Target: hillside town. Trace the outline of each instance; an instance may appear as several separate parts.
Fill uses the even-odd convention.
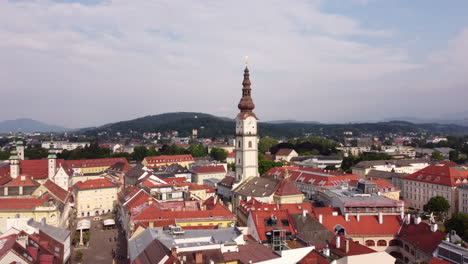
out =
[[[336,150],[326,154],[325,145],[306,141],[301,147],[313,146],[305,151],[300,150],[298,141],[274,140],[269,146],[258,130],[258,118],[255,113],[249,70],[245,67],[239,110],[230,138],[221,140],[197,137],[197,127],[188,138],[179,137],[174,130],[169,136],[160,131],[145,135],[151,142],[170,137],[166,149],[191,149],[183,154],[166,154],[158,145],[136,146],[110,142],[59,141],[52,138],[39,142],[32,135],[17,133],[4,136],[8,141],[3,147],[10,155],[0,166],[0,263],[55,263],[129,263],[204,264],[295,263],[299,264],[352,263],[428,263],[468,263],[468,167],[462,162],[454,163],[454,149],[436,146],[448,138],[435,136],[430,139],[431,148],[418,148],[409,144],[414,138],[396,135],[391,138],[353,137],[353,131],[345,131],[343,144],[334,142]],[[107,149],[114,153],[133,153],[119,157],[73,159],[74,151],[89,151],[91,144],[97,150]],[[47,157],[35,159],[27,156],[34,147],[46,151]],[[135,153],[144,150],[137,162]],[[463,160],[463,154],[457,153],[457,159]],[[315,141],[328,139],[315,137]]]

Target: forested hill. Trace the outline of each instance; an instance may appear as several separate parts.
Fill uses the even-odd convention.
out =
[[[191,135],[193,129],[198,129],[199,137],[213,137],[232,136],[235,124],[233,119],[219,117],[203,113],[187,112],[179,112],[175,113],[168,113],[148,116],[132,120],[108,124],[95,128],[89,128],[79,131],[91,136],[104,132],[111,136],[118,132],[122,135],[128,135],[137,133],[178,131],[180,136],[187,136]],[[344,131],[352,131],[353,135],[370,134],[376,135],[390,133],[397,133],[401,134],[410,133],[422,133],[441,134],[445,135],[452,134],[468,134],[468,127],[456,125],[438,124],[431,123],[427,124],[414,124],[409,122],[399,121],[391,121],[389,122],[365,123],[339,124],[301,123],[296,122],[292,123],[259,123],[259,132],[260,136],[290,137],[303,136],[304,134],[319,135],[338,136],[342,135]]]

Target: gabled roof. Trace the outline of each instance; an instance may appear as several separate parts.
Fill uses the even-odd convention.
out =
[[[65,203],[67,197],[69,193],[69,192],[63,189],[59,186],[49,179],[42,185],[49,191],[49,192],[63,203]]]
[[[185,154],[183,155],[165,155],[157,156],[145,157],[144,160],[145,161],[149,164],[167,163],[170,162],[189,162],[194,161],[194,160],[191,154]]]
[[[132,166],[126,162],[118,162],[112,165],[112,166],[108,168],[108,171],[121,172],[126,172],[132,169]]]
[[[79,181],[73,186],[78,190],[94,189],[107,188],[116,188],[118,187],[117,184],[116,184],[112,182],[107,179],[90,179],[83,182]]]
[[[208,173],[225,173],[226,171],[225,167],[222,165],[215,165],[213,166],[195,166],[191,168],[192,172],[193,173],[197,174]]]
[[[32,210],[37,207],[42,206],[48,202],[48,199],[42,198],[29,198],[21,197],[19,198],[0,198],[0,211],[23,210]]]
[[[240,195],[248,196],[253,197],[270,197],[276,190],[280,180],[266,178],[262,177],[252,177],[247,181],[242,184],[235,189],[234,192]]]
[[[227,176],[224,178],[219,182],[218,181],[218,186],[220,185],[227,188],[231,189],[234,183],[235,179],[236,178],[231,176]]]
[[[139,191],[133,192],[131,193],[124,198],[124,201],[123,206],[129,211],[133,208],[141,205],[146,203],[151,200],[155,202],[155,199],[145,191],[142,189],[137,190]]]
[[[265,177],[271,177],[284,178],[287,172],[288,176],[297,183],[304,184],[308,184],[316,186],[324,187],[331,186],[339,186],[352,180],[358,180],[363,178],[359,175],[333,171],[327,171],[320,169],[309,168],[301,167],[286,167],[282,168],[278,168],[270,170],[263,175]]]
[[[24,186],[22,187],[31,186],[37,186],[41,185],[30,176],[26,176],[22,175],[16,178],[4,185],[3,186],[7,187]]]
[[[278,156],[287,156],[291,154],[294,150],[295,149],[281,149],[277,151],[275,155]]]
[[[296,186],[291,178],[286,178],[281,181],[275,193],[275,196],[285,196],[302,195],[302,193]]]
[[[312,251],[297,263],[298,264],[329,264],[329,261],[323,256],[316,251],[314,250],[312,250]]]
[[[405,223],[402,227],[398,235],[398,239],[406,241],[415,247],[429,255],[431,255],[441,242],[445,236],[445,232],[438,230],[432,233],[430,225],[424,222],[418,223],[420,224],[415,224],[413,218],[409,225]]]
[[[407,180],[415,181],[448,186],[455,187],[463,184],[468,182],[468,170],[461,168],[445,166],[431,165],[405,177],[404,179]]]
[[[95,159],[75,160],[67,160],[66,162],[70,167],[75,168],[99,167],[113,166],[116,163],[128,163],[127,159],[122,157],[120,158],[111,158]]]

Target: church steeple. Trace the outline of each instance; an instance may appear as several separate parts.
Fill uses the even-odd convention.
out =
[[[255,107],[255,106],[251,97],[251,84],[249,71],[247,66],[246,65],[244,72],[244,78],[242,84],[243,85],[242,92],[242,97],[238,105],[238,107],[241,111],[242,112],[252,112],[252,111]]]

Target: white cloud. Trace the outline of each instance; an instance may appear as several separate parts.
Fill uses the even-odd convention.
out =
[[[407,51],[389,46],[374,45],[352,39],[359,37],[392,39],[393,31],[386,29],[371,30],[363,27],[351,17],[325,13],[321,9],[321,1],[231,1],[127,0],[106,1],[95,5],[57,3],[45,0],[13,2],[0,1],[0,58],[3,62],[0,71],[1,87],[9,88],[4,95],[22,99],[25,106],[19,110],[14,101],[6,102],[5,109],[16,109],[9,117],[25,116],[70,126],[92,125],[144,115],[177,110],[202,111],[223,115],[234,115],[240,94],[241,71],[243,55],[249,55],[254,83],[254,99],[258,106],[258,112],[269,119],[277,118],[321,119],[321,115],[304,115],[304,112],[316,112],[326,105],[288,105],[288,112],[278,109],[278,103],[301,102],[306,98],[320,102],[332,95],[337,104],[351,106],[350,98],[342,98],[338,96],[351,87],[365,84],[355,88],[363,93],[374,90],[374,81],[392,75],[421,68],[409,59]],[[340,109],[330,112],[339,116]]]

